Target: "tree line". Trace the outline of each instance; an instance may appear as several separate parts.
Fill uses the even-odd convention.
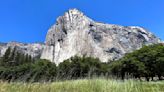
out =
[[[25,54],[21,52],[15,47],[13,48],[9,47],[6,51],[4,55],[0,60],[0,80],[5,81],[21,81],[30,82],[47,81],[51,80],[55,77],[56,71],[56,66],[55,64],[50,62],[47,60],[41,60],[33,57],[27,54]]]
[[[33,56],[22,54],[24,53],[19,52],[16,47],[14,48],[8,48],[6,52],[2,58],[0,60],[0,80],[9,81],[15,81],[36,82],[40,82],[51,81],[60,80],[73,79],[84,78],[88,77],[88,78],[104,76],[103,77],[115,76],[114,77],[123,79],[127,78],[127,76],[131,78],[137,78],[139,79],[144,78],[148,81],[149,81],[151,77],[152,81],[154,77],[158,77],[160,81],[164,75],[164,46],[160,44],[154,44],[156,45],[145,46],[142,48],[131,53],[127,54],[122,58],[119,60],[110,62],[106,62],[106,63],[102,62],[97,58],[83,56],[83,57],[76,56],[72,57],[69,59],[65,60],[57,66],[56,64],[51,62],[47,60],[38,59],[31,57]]]
[[[18,51],[16,47],[14,48],[9,48],[7,49],[5,54],[4,55],[0,60],[0,80],[9,81],[16,81],[35,82],[40,82],[60,80],[73,79],[90,77],[97,76],[99,76],[106,73],[108,68],[106,67],[106,63],[102,63],[98,58],[86,57],[85,56],[81,57],[76,56],[72,57],[71,58],[64,61],[57,66],[56,64],[51,62],[47,60],[41,59],[36,59],[30,56],[31,55],[26,55]]]
[[[17,66],[22,64],[27,63],[33,62],[33,58],[29,55],[28,54],[24,54],[17,50],[17,47],[11,48],[10,46],[6,51],[4,55],[1,60],[0,65],[3,66],[7,67],[12,66]]]
[[[151,80],[154,80],[154,77],[158,77],[159,80],[162,80],[162,77],[164,77],[164,48],[163,44],[156,44],[154,45],[144,46],[144,47],[131,53],[125,55],[122,59],[112,62],[110,65],[111,70],[110,70],[112,74],[123,79],[126,77],[124,76],[130,76],[134,78],[139,78],[137,79],[145,78],[148,82],[151,78]]]

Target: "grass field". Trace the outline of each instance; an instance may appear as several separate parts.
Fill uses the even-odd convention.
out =
[[[0,82],[0,92],[164,92],[164,81],[156,82],[143,82],[132,80],[128,80],[122,81],[116,80],[98,79],[83,79],[79,80],[76,80],[60,82],[48,83],[14,83]]]

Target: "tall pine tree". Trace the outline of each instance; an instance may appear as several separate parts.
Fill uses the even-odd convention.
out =
[[[25,63],[28,63],[29,61],[29,55],[27,53],[25,56]]]
[[[11,61],[15,62],[15,58],[16,54],[15,56],[16,52],[16,47],[14,47],[14,48],[11,52],[10,61]]]
[[[19,64],[24,64],[25,63],[25,59],[26,59],[24,54],[22,53],[20,53],[20,59]]]
[[[20,61],[21,54],[18,52],[16,54],[15,61],[15,65],[19,65]]]
[[[4,66],[8,65],[8,64],[10,61],[11,50],[10,46],[6,51],[2,59],[2,65]]]

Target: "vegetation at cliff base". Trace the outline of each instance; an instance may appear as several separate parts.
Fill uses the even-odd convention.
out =
[[[45,60],[35,59],[31,57],[31,56],[27,54],[25,55],[15,49],[17,49],[16,47],[14,48],[8,48],[5,54],[2,58],[0,62],[0,79],[4,81],[12,81],[29,82],[35,82],[53,81],[55,78],[57,71],[56,64],[49,62],[51,61]]]
[[[151,77],[151,80],[155,80],[152,78],[157,77],[158,77],[159,80],[162,80],[162,76],[164,76],[164,46],[161,44],[156,44],[154,45],[144,46],[144,47],[131,53],[127,54],[121,59],[117,61],[112,62],[110,65],[111,70],[112,74],[123,79],[126,77],[124,76],[129,76],[133,78],[136,78],[141,79],[141,77],[145,77],[147,81],[149,81]]]
[[[162,80],[164,76],[164,46],[161,44],[156,44],[154,45],[144,46],[144,47],[131,53],[127,54],[122,58],[120,60],[109,62],[104,63],[102,62],[97,58],[83,56],[83,57],[76,56],[72,57],[71,58],[64,61],[57,66],[56,64],[51,62],[47,60],[43,60],[34,58],[27,54],[26,55],[19,52],[16,47],[14,48],[8,48],[5,54],[0,60],[0,80],[5,81],[9,81],[38,82],[49,82],[61,80],[83,79],[88,78],[102,77],[109,78],[113,77],[111,78],[124,79],[138,79],[143,80],[144,77],[146,81],[153,80],[158,78],[158,80]]]

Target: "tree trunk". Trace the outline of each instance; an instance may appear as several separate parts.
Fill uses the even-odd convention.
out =
[[[123,81],[125,77],[125,73],[121,73],[121,77]]]
[[[146,81],[149,81],[150,78],[148,77],[146,77]]]
[[[151,78],[153,82],[154,80],[153,75]]]
[[[158,75],[158,79],[161,80],[162,80],[161,75]]]

